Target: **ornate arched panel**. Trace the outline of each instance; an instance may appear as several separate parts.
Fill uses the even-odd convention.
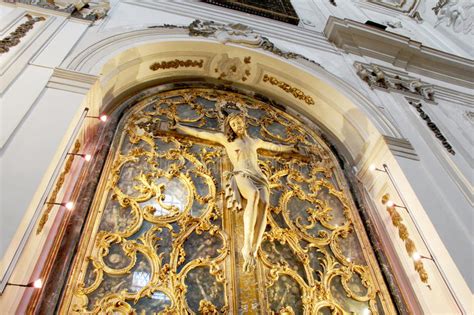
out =
[[[250,97],[225,91],[193,88],[163,92],[144,98],[126,112],[117,129],[112,148],[81,241],[61,307],[63,313],[212,314],[390,314],[394,312],[390,297],[337,161],[323,141],[310,129],[283,111]],[[278,145],[295,145],[299,150],[290,154],[265,150],[258,151],[259,166],[267,178],[270,189],[270,201],[265,232],[257,254],[256,269],[244,273],[241,251],[244,235],[243,212],[230,209],[225,199],[225,174],[233,169],[226,148],[215,142],[184,134],[171,127],[174,120],[198,130],[221,133],[223,121],[228,113],[242,113],[246,118],[248,134],[254,139],[260,139]]]

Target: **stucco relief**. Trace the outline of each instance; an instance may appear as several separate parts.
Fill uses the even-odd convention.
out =
[[[235,24],[224,24],[208,21],[194,20],[189,26],[189,31],[191,36],[202,36],[206,37],[213,36],[221,43],[232,43],[245,44],[251,46],[258,46],[262,43],[263,39],[259,34],[255,33],[252,29],[245,25],[239,23]]]
[[[218,61],[214,70],[215,73],[219,74],[218,79],[230,80],[234,80],[239,81],[239,80],[246,81],[251,74],[250,68],[251,58],[250,56],[244,57],[243,61],[238,57],[230,58],[227,53],[223,53],[220,57]]]
[[[473,18],[474,12],[474,2],[471,0],[438,0],[437,4],[432,9],[437,17],[437,21],[435,24],[435,28],[440,24],[444,24],[445,26],[450,27],[456,32],[461,32],[465,34],[472,33],[474,20]]]
[[[213,37],[223,44],[230,43],[242,44],[253,47],[257,47],[287,59],[303,59],[319,66],[320,64],[298,53],[284,51],[275,46],[269,39],[257,33],[249,27],[240,23],[236,24],[231,23],[227,24],[218,23],[211,21],[207,21],[195,20],[188,26],[189,34],[193,36]],[[171,26],[166,24],[162,26],[153,26],[156,27],[162,27],[166,28]]]

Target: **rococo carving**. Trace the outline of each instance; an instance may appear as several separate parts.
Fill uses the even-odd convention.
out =
[[[474,17],[474,2],[471,0],[438,0],[437,4],[432,9],[437,17],[437,21],[435,27],[444,22],[446,26],[451,27],[456,32],[461,32],[467,34],[472,33],[473,29]]]
[[[274,77],[267,74],[266,73],[263,77],[262,81],[267,82],[278,87],[286,92],[291,94],[296,98],[304,101],[305,103],[309,105],[313,105],[315,104],[314,99],[310,96],[306,95],[304,92],[297,88],[293,87],[287,83],[284,82],[279,80]]]
[[[18,45],[23,37],[33,28],[34,24],[40,21],[44,21],[46,19],[43,17],[33,17],[29,14],[24,15],[28,20],[20,25],[12,32],[6,37],[0,40],[0,54],[7,53],[11,47]]]
[[[234,80],[238,81],[239,80],[246,81],[251,74],[250,70],[251,56],[244,57],[243,62],[239,57],[229,58],[228,54],[225,53],[221,55],[219,60],[214,71],[219,74],[219,79],[230,80]]]
[[[183,89],[156,94],[144,98],[126,114],[117,131],[108,164],[91,212],[92,219],[86,227],[60,312],[69,314],[100,313],[143,314],[151,310],[158,314],[302,314],[395,313],[372,252],[365,250],[369,244],[334,158],[322,140],[287,114],[252,98],[229,92],[212,89]],[[270,143],[256,153],[257,172],[267,179],[269,205],[260,245],[254,257],[258,269],[242,272],[245,262],[240,252],[245,239],[245,218],[241,212],[234,211],[226,190],[228,172],[236,171],[236,165],[228,161],[243,153],[240,146],[225,148],[211,139],[231,137],[226,123],[238,134],[243,126],[230,117],[244,117],[253,140]],[[279,146],[293,146],[297,144],[302,148],[299,154],[285,154],[267,149]],[[259,180],[250,180],[255,186]]]
[[[186,59],[188,60],[173,59],[175,60],[166,61],[156,62],[149,66],[150,70],[155,71],[162,69],[164,70],[167,69],[176,69],[182,67],[186,68],[191,67],[195,67],[202,68],[203,66],[204,61],[203,59],[197,60]]]
[[[189,26],[189,31],[191,36],[201,36],[206,37],[213,36],[220,42],[224,44],[227,43],[238,43],[256,47],[260,46],[263,40],[262,36],[254,31],[249,27],[240,23],[236,24],[232,23],[228,24],[223,24],[209,21],[194,20]]]
[[[354,65],[357,71],[358,76],[363,80],[371,87],[375,87],[392,90],[396,90],[413,94],[420,96],[424,99],[430,101],[434,101],[434,93],[433,86],[425,83],[417,79],[409,77],[403,77],[394,73],[388,73],[388,71],[382,69],[378,66],[373,64],[369,65],[356,62]]]
[[[415,108],[419,114],[422,119],[425,120],[427,125],[434,134],[437,139],[441,142],[443,146],[450,154],[455,155],[455,152],[452,147],[449,143],[448,141],[437,126],[431,119],[424,111],[422,108],[422,104],[420,101],[414,100],[408,100],[409,104],[415,107]]]
[[[228,42],[248,45],[253,47],[257,47],[287,59],[302,59],[310,62],[316,65],[320,66],[318,63],[300,54],[292,52],[285,52],[277,47],[267,38],[257,33],[248,26],[241,24],[224,24],[208,21],[194,20],[188,27],[190,36],[214,37],[219,41],[224,44]]]

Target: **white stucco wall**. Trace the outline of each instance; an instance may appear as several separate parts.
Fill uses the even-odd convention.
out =
[[[54,69],[72,67],[81,53],[90,46],[115,36],[118,40],[103,51],[103,56],[112,56],[135,45],[174,38],[186,39],[186,35],[153,35],[141,38],[133,33],[151,26],[166,24],[187,25],[196,18],[224,23],[239,22],[246,24],[267,37],[281,49],[296,52],[316,61],[325,69],[352,86],[377,107],[396,128],[394,132],[411,143],[418,157],[419,161],[397,157],[399,163],[432,223],[472,293],[474,286],[472,273],[473,225],[472,211],[473,201],[466,192],[472,191],[472,135],[474,131],[472,118],[467,118],[466,112],[474,112],[474,103],[470,89],[416,74],[410,75],[464,96],[457,99],[446,97],[436,98],[437,104],[424,104],[423,108],[442,131],[457,152],[454,157],[447,153],[403,95],[397,93],[370,89],[367,84],[358,78],[353,66],[354,61],[378,64],[396,68],[377,59],[351,55],[339,50],[325,39],[322,32],[330,15],[364,22],[369,19],[382,24],[400,21],[403,27],[386,30],[409,37],[429,47],[472,59],[472,47],[468,44],[469,34],[460,34],[444,24],[436,25],[436,17],[431,10],[436,0],[423,1],[418,10],[424,19],[421,24],[404,14],[361,1],[337,1],[338,7],[331,6],[327,0],[292,1],[302,21],[299,27],[289,25],[196,2],[114,1],[108,17],[93,24],[69,18],[65,15],[29,7],[0,4],[0,33],[2,37],[19,22],[18,17],[29,11],[47,18],[36,28],[12,51],[0,57],[0,97],[1,123],[0,146],[1,205],[0,220],[0,256],[16,251],[21,231],[21,222],[32,217],[27,208],[37,207],[31,203],[39,184],[47,175],[65,135],[84,98],[85,94],[47,87]],[[101,59],[92,67],[78,67],[87,74],[100,75]],[[2,273],[9,262],[2,258]],[[370,118],[371,112],[361,109]]]

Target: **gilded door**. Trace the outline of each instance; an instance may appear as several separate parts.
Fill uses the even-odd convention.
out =
[[[264,103],[242,95],[210,89],[184,89],[156,94],[137,103],[125,116],[119,125],[108,161],[81,242],[61,307],[61,313],[144,314],[350,314],[392,314],[394,310],[366,236],[335,159],[321,139],[290,116]],[[241,112],[246,116],[248,133],[253,137],[280,144],[298,144],[301,152],[292,155],[259,151],[259,163],[270,184],[271,201],[263,243],[259,250],[256,269],[249,273],[243,272],[241,253],[243,234],[242,213],[227,209],[224,201],[223,173],[232,169],[224,148],[213,142],[180,134],[169,128],[169,122],[174,119],[182,124],[220,133],[224,113]]]

